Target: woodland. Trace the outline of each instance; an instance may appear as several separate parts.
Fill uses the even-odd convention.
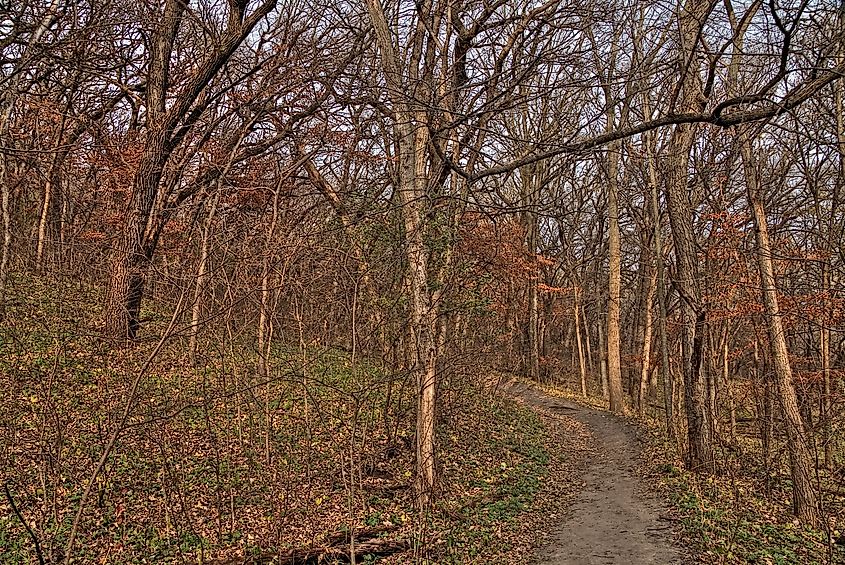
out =
[[[520,563],[530,555],[542,502],[578,485],[574,437],[552,431],[547,417],[511,399],[505,383],[519,381],[611,411],[644,430],[652,455],[645,471],[674,507],[679,535],[705,563],[834,563],[845,559],[845,264],[843,196],[845,181],[845,1],[792,0],[0,0],[0,470],[0,561],[7,563],[313,563],[321,562]]]

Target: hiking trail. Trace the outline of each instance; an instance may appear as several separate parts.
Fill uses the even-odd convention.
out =
[[[523,383],[515,383],[508,386],[509,392],[533,408],[571,417],[589,429],[591,446],[579,466],[581,483],[569,509],[544,546],[537,550],[537,563],[549,565],[673,565],[687,562],[678,547],[674,546],[671,521],[665,517],[666,507],[656,496],[646,490],[637,472],[640,449],[632,426],[610,413],[592,409],[562,398],[554,397]]]

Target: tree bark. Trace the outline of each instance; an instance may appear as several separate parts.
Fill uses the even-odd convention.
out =
[[[530,209],[526,214],[527,244],[531,269],[528,282],[528,305],[529,309],[528,332],[529,364],[530,376],[533,381],[539,382],[540,376],[539,361],[540,357],[539,330],[539,312],[538,289],[540,271],[538,257],[538,230],[536,213],[533,208],[534,180],[534,166],[529,166],[529,172],[523,174],[523,186],[527,188],[527,198]]]
[[[663,391],[666,432],[670,437],[674,436],[675,421],[674,412],[674,384],[669,359],[669,352],[666,322],[667,318],[662,231],[659,205],[654,135],[652,131],[646,138],[646,147],[651,203],[651,212],[654,224],[654,249],[655,253],[658,313],[658,334],[660,353],[661,372],[663,383]]]
[[[269,379],[269,359],[271,351],[271,340],[272,332],[271,321],[273,312],[272,301],[271,275],[273,260],[273,241],[278,221],[280,187],[276,186],[273,194],[272,213],[271,220],[267,228],[265,239],[265,247],[262,260],[259,321],[257,331],[257,343],[259,351],[258,366],[258,377],[264,379]]]
[[[405,96],[406,90],[401,79],[403,75],[383,10],[378,0],[367,0],[367,7],[374,31],[384,76],[390,89],[395,113],[394,126],[399,152],[399,180],[398,193],[404,229],[405,243],[405,256],[408,263],[411,295],[412,332],[411,363],[417,382],[416,468],[415,486],[418,505],[421,510],[429,509],[437,488],[437,469],[435,440],[437,367],[436,330],[437,314],[433,306],[428,281],[428,255],[423,236],[424,222],[423,206],[426,186],[426,130],[416,119],[415,113]]]
[[[164,132],[154,130],[148,133],[147,146],[134,179],[130,208],[119,243],[112,261],[112,273],[107,294],[105,327],[106,335],[116,339],[135,340],[140,324],[140,313],[147,272],[152,260],[157,242],[151,225],[158,189],[166,159]]]
[[[594,369],[590,330],[589,320],[586,311],[585,307],[582,303],[581,310],[581,318],[583,325],[584,335],[584,341],[586,349],[586,353],[587,369],[588,373],[592,374]]]
[[[574,292],[574,321],[576,333],[576,338],[578,351],[580,375],[580,386],[582,396],[587,397],[586,367],[581,335],[579,315],[580,306],[579,301],[579,288],[576,284]]]
[[[44,193],[38,222],[37,235],[35,267],[37,272],[41,272],[44,268],[44,255],[48,246],[48,241],[50,239],[49,227],[51,223],[56,224],[50,221],[51,217],[55,215],[54,193],[60,180],[58,158],[59,158],[58,152],[53,158],[44,186]]]
[[[209,249],[210,233],[216,213],[219,199],[218,191],[212,199],[201,234],[201,247],[193,298],[189,344],[189,358],[190,364],[195,366],[197,362],[199,327],[203,310],[205,289],[209,278]]]
[[[675,127],[670,137],[668,150],[667,203],[677,265],[677,287],[681,300],[682,334],[682,373],[684,381],[684,402],[686,410],[688,445],[686,464],[693,470],[711,469],[713,461],[712,444],[705,397],[705,385],[702,372],[702,355],[706,313],[701,297],[696,239],[694,228],[695,204],[688,189],[689,155],[695,141],[696,130],[693,124],[680,124]],[[706,101],[702,93],[701,77],[696,62],[695,50],[700,27],[711,7],[710,3],[690,0],[684,7],[679,18],[679,70],[682,76],[680,104],[685,111],[702,111]]]
[[[684,379],[684,404],[686,409],[688,440],[687,464],[692,469],[703,469],[711,467],[713,458],[705,396],[705,384],[701,368],[705,312],[702,305],[697,258],[695,233],[693,227],[694,206],[689,201],[687,182],[689,155],[694,139],[692,126],[677,126],[670,139],[670,151],[669,176],[667,186],[667,201],[677,264],[677,278],[676,285],[681,296],[682,334],[682,372]]]
[[[621,306],[620,302],[621,284],[621,251],[619,225],[618,188],[618,143],[613,143],[608,147],[607,154],[608,182],[608,214],[609,224],[608,231],[609,251],[607,339],[607,360],[608,382],[611,412],[621,413],[624,409],[624,397],[622,385],[620,349],[620,316]]]
[[[247,16],[244,11],[247,3],[230,3],[227,27],[215,46],[182,84],[178,92],[172,92],[170,65],[175,40],[188,3],[183,0],[166,0],[160,25],[150,36],[149,47],[150,51],[145,93],[147,127],[143,151],[132,185],[130,205],[125,224],[112,260],[112,271],[104,309],[106,335],[114,339],[135,339],[140,325],[140,313],[148,269],[153,259],[161,226],[155,212],[164,205],[160,185],[164,169],[172,155],[214,97],[199,98],[209,84],[252,30],[275,6],[276,0],[264,0]],[[166,101],[172,96],[170,104]]]
[[[754,222],[757,248],[757,258],[768,338],[776,388],[783,417],[791,466],[791,476],[793,484],[793,511],[802,522],[812,527],[817,527],[820,521],[816,492],[812,482],[813,459],[793,383],[793,376],[779,308],[772,256],[772,251],[764,205],[762,181],[750,137],[745,133],[740,136],[741,151],[746,182],[747,196]]]
[[[638,412],[641,419],[645,413],[645,406],[648,402],[647,393],[649,376],[651,369],[651,350],[653,330],[653,319],[651,310],[656,290],[656,271],[650,268],[651,273],[648,275],[646,298],[644,302],[644,307],[643,336],[641,358],[641,372],[639,381],[638,396]]]

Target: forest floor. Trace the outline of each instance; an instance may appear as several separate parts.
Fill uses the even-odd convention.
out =
[[[579,463],[581,483],[569,510],[557,524],[546,524],[551,533],[536,555],[538,562],[553,565],[602,565],[619,563],[668,565],[687,561],[673,541],[672,523],[661,500],[648,490],[638,474],[640,447],[633,427],[605,411],[595,410],[559,397],[552,396],[524,383],[512,383],[508,388],[513,395],[541,412],[560,414],[581,424],[589,434],[583,458]]]

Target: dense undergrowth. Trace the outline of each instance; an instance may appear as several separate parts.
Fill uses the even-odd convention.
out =
[[[4,391],[0,413],[0,457],[7,486],[21,516],[17,516],[6,498],[0,505],[0,553],[7,564],[35,562],[35,539],[46,560],[61,561],[85,485],[93,479],[92,492],[82,509],[73,558],[86,563],[234,562],[329,546],[344,535],[373,532],[384,538],[408,541],[409,551],[384,559],[389,562],[475,563],[507,562],[506,553],[532,540],[518,516],[530,508],[549,466],[548,431],[536,414],[484,388],[482,375],[456,374],[443,392],[441,436],[442,489],[436,507],[422,519],[415,511],[411,493],[413,458],[413,388],[407,377],[333,347],[275,347],[266,376],[257,374],[257,355],[247,339],[205,343],[201,363],[187,364],[184,334],[169,338],[141,376],[125,425],[120,424],[133,383],[156,345],[155,338],[121,349],[100,340],[96,328],[98,296],[88,288],[55,289],[18,279],[6,320],[0,326],[0,390]],[[169,316],[147,308],[148,336],[163,332]],[[117,427],[117,441],[101,473],[91,474]],[[91,298],[70,306],[61,298],[70,292]]]
[[[755,460],[753,454],[727,453],[716,473],[691,473],[685,469],[678,455],[676,444],[666,441],[662,433],[651,427],[646,449],[647,472],[655,480],[670,502],[678,522],[685,543],[702,563],[786,565],[814,565],[845,563],[845,551],[841,545],[843,528],[842,497],[825,496],[826,528],[818,531],[801,526],[791,513],[791,494],[787,470],[778,468],[752,473],[748,465]]]

